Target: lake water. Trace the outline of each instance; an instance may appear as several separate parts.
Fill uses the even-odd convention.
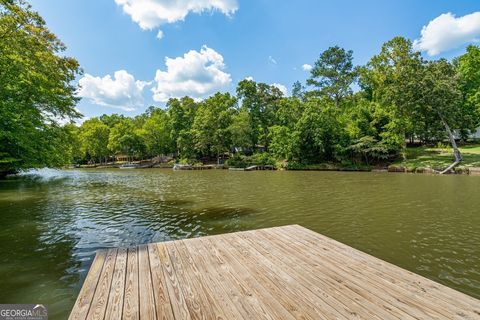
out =
[[[164,169],[132,170],[98,170],[58,171],[47,169],[0,181],[0,303],[43,303],[49,306],[50,319],[65,319],[69,314],[97,249],[130,245],[290,224],[299,224],[380,258],[476,297],[480,299],[480,177],[373,173],[314,172],[237,172],[221,170],[195,171],[175,171]]]

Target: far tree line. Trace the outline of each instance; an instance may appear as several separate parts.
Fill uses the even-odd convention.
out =
[[[251,157],[258,160],[294,164],[308,164],[328,162],[376,165],[401,157],[408,143],[430,144],[449,140],[454,150],[454,166],[462,160],[456,144],[459,138],[465,140],[480,124],[480,47],[471,45],[464,54],[452,60],[426,60],[414,49],[410,40],[398,36],[384,44],[379,52],[363,66],[353,65],[353,52],[336,46],[325,50],[314,64],[306,83],[295,82],[290,96],[286,96],[275,86],[246,79],[239,82],[235,94],[217,93],[201,101],[188,97],[172,99],[163,107],[150,107],[141,115],[132,118],[114,114],[90,119],[79,126],[74,124],[58,125],[58,118],[76,119],[81,116],[75,108],[77,103],[75,78],[82,72],[75,58],[61,56],[66,46],[47,29],[43,20],[24,0],[0,1],[0,173],[13,172],[25,168],[62,165],[74,163],[101,163],[122,155],[134,160],[151,158],[161,155],[172,155],[179,161],[218,161],[225,158]]]
[[[327,49],[318,58],[305,85],[297,81],[293,86],[291,96],[285,97],[277,87],[249,80],[239,81],[235,97],[229,93],[217,93],[200,102],[190,98],[170,99],[165,108],[150,107],[141,115],[131,118],[118,115],[106,115],[86,121],[79,127],[67,126],[72,138],[72,159],[78,162],[101,162],[121,153],[137,160],[171,153],[179,159],[218,159],[232,153],[248,155],[261,152],[273,160],[308,164],[326,162],[338,162],[374,164],[400,157],[408,141],[426,144],[447,140],[454,145],[456,161],[461,161],[461,156],[456,147],[456,139],[467,139],[470,133],[478,127],[480,122],[480,47],[468,46],[466,53],[450,62],[444,59],[426,60],[414,50],[410,41],[398,36],[383,45],[381,51],[364,66],[353,66],[353,53],[337,46]],[[359,88],[355,93],[352,86]]]

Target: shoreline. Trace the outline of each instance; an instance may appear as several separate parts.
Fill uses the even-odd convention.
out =
[[[393,164],[386,167],[338,167],[331,164],[318,164],[295,168],[276,168],[272,170],[252,170],[255,171],[305,171],[346,172],[360,172],[383,173],[399,173],[422,174],[434,174],[442,168],[420,167],[413,169],[397,164]],[[465,167],[461,166],[454,169],[453,172],[447,173],[449,175],[465,175],[480,176],[480,167]],[[217,170],[247,171],[245,168],[229,167],[221,165],[204,165],[200,166],[192,166],[193,169],[183,170],[180,171],[197,170],[202,170],[202,168],[207,168]],[[63,169],[118,169],[121,164],[110,164],[106,165],[96,165],[81,166],[77,168],[71,167]],[[166,164],[164,165],[156,165],[148,169],[173,169],[173,165]],[[138,169],[145,169],[143,168],[135,168]]]

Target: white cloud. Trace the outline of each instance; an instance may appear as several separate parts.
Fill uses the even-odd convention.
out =
[[[213,93],[229,86],[231,82],[231,77],[229,73],[224,72],[225,66],[222,55],[204,45],[199,52],[192,50],[184,54],[183,57],[172,58],[166,57],[165,62],[167,68],[166,71],[157,70],[155,78],[156,85],[152,90],[154,94],[153,99],[158,102],[166,102],[170,98],[179,98],[187,95],[197,99],[203,98]]]
[[[254,78],[251,76],[246,77],[244,80],[253,81],[254,81]]]
[[[123,11],[127,14],[131,16],[132,20],[138,24],[143,30],[150,30],[165,24],[174,23],[178,21],[183,21],[187,15],[191,12],[199,14],[205,11],[219,11],[228,16],[236,12],[238,5],[236,0],[115,0],[116,4],[122,7]]]
[[[426,51],[428,55],[433,56],[445,51],[456,48],[466,43],[478,41],[480,34],[480,12],[476,12],[457,18],[454,14],[450,13],[443,14],[430,21],[427,25],[422,28],[421,34],[421,38],[414,41],[414,49],[421,51]]]
[[[162,30],[159,30],[156,37],[158,38],[156,39],[160,39],[159,40],[163,38],[164,36],[164,34]]]
[[[271,56],[269,56],[268,59],[270,63],[277,65],[277,61]]]
[[[313,67],[311,66],[313,65],[307,64],[303,64],[302,67],[303,70],[306,71],[311,71]]]
[[[286,86],[282,84],[277,83],[273,83],[272,86],[274,86],[278,88],[283,94],[284,96],[288,96],[288,90]]]
[[[143,97],[142,93],[145,86],[149,84],[148,82],[136,80],[131,74],[124,70],[115,71],[113,79],[109,74],[103,77],[95,77],[89,74],[85,74],[85,76],[79,80],[80,89],[77,94],[81,97],[90,99],[94,103],[98,105],[113,107],[128,111],[132,111],[139,107],[143,106]]]

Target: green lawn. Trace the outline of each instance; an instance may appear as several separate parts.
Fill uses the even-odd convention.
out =
[[[414,170],[418,168],[432,168],[439,169],[444,168],[451,164],[454,160],[451,148],[425,147],[409,147],[406,151],[406,160],[400,160],[393,164],[405,167],[409,170]],[[469,167],[480,167],[480,144],[473,144],[471,145],[467,145],[460,147],[460,150],[464,159],[460,166]]]

